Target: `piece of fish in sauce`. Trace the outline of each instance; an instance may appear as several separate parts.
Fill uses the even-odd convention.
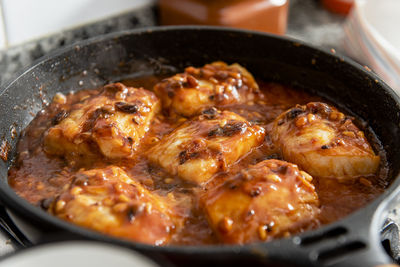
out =
[[[266,160],[254,165],[250,166],[239,173],[229,178],[219,186],[207,189],[200,199],[209,223],[221,242],[231,244],[241,244],[253,242],[267,241],[279,237],[285,236],[297,231],[305,226],[309,229],[318,225],[317,219],[320,203],[310,175],[298,169],[296,165],[280,160]]]
[[[204,66],[200,68],[189,67],[185,69],[184,73],[180,73],[166,79],[155,85],[154,90],[162,100],[163,108],[169,111],[169,114],[176,114],[189,117],[199,114],[203,109],[215,106],[216,107],[225,105],[242,103],[253,100],[260,91],[257,83],[251,74],[243,67],[236,63],[231,65],[218,61]]]
[[[380,163],[380,156],[376,155],[364,134],[353,122],[352,118],[346,116],[334,107],[324,103],[318,102],[312,102],[305,105],[299,105],[283,113],[275,119],[271,133],[272,140],[280,150],[285,160],[295,163],[304,170],[314,176],[322,178],[335,178],[344,181],[348,181],[356,179],[361,176],[372,175],[376,174]]]
[[[169,202],[163,198],[147,190],[141,185],[125,173],[125,171],[118,167],[111,166],[103,169],[93,169],[76,173],[74,180],[65,192],[59,195],[49,207],[49,211],[58,217],[70,222],[98,231],[123,238],[145,243],[156,245],[161,245],[166,243],[170,239],[171,235],[180,219],[177,215],[174,219],[174,212]]]
[[[45,152],[51,155],[65,156],[73,159],[92,158],[102,154],[104,157],[114,159],[128,157],[132,157],[137,146],[140,144],[140,140],[149,129],[150,122],[154,116],[160,109],[160,104],[158,99],[155,94],[142,88],[127,87],[120,83],[106,85],[98,95],[93,96],[73,105],[69,110],[62,110],[54,119],[55,125],[46,131],[44,138],[44,144]]]
[[[226,111],[221,112],[214,108],[203,111],[203,114],[191,120],[185,122],[169,134],[165,136],[153,147],[147,153],[149,160],[155,164],[159,165],[173,175],[177,175],[182,179],[198,184],[202,184],[208,181],[216,172],[227,170],[228,167],[254,148],[262,144],[264,139],[265,131],[261,126],[253,125],[240,116],[232,112]]]

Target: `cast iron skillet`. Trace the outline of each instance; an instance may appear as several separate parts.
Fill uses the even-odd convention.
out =
[[[255,32],[207,27],[167,27],[122,32],[94,38],[48,55],[21,74],[5,88],[0,91],[0,135],[10,143],[11,149],[8,161],[0,163],[0,198],[13,215],[22,231],[27,233],[26,223],[39,231],[39,237],[27,236],[35,241],[54,236],[65,239],[79,238],[101,240],[129,247],[151,256],[162,255],[175,263],[189,265],[204,265],[211,262],[224,265],[255,264],[294,266],[369,266],[393,262],[381,246],[379,232],[387,212],[397,199],[399,191],[400,143],[399,125],[400,121],[400,100],[391,89],[376,76],[356,63],[328,52],[321,51],[294,40]],[[350,110],[368,122],[379,138],[387,152],[387,158],[390,165],[391,184],[383,194],[367,206],[341,220],[313,231],[289,238],[266,243],[260,243],[241,246],[178,246],[157,247],[116,239],[76,226],[55,218],[17,196],[7,183],[7,171],[15,155],[15,149],[18,137],[12,140],[10,130],[14,125],[19,133],[42,107],[42,101],[51,99],[56,92],[66,92],[83,88],[92,88],[130,76],[177,70],[189,65],[199,66],[215,60],[223,60],[229,63],[238,62],[250,70],[255,77],[304,88],[323,96],[344,110]]]

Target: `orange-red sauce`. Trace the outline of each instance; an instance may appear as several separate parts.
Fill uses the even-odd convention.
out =
[[[9,183],[19,195],[34,205],[43,206],[44,200],[53,198],[69,186],[73,175],[79,169],[61,158],[46,155],[43,150],[43,134],[51,125],[52,118],[59,112],[56,105],[51,104],[41,112],[40,112],[27,128],[19,141],[18,150],[18,157],[14,165],[9,172]],[[110,162],[103,160],[95,161],[90,168],[100,168],[111,164],[124,167],[128,174],[133,176],[148,189],[162,195],[165,195],[172,192],[176,198],[184,203],[194,203],[191,205],[183,204],[180,210],[181,215],[187,217],[184,227],[176,230],[169,244],[189,244],[193,245],[210,244],[217,244],[218,241],[208,224],[202,211],[196,204],[196,192],[201,189],[193,185],[183,182],[177,177],[172,177],[164,171],[149,164],[143,153],[150,147],[146,139],[160,137],[169,132],[176,126],[176,122],[170,121],[160,113],[152,122],[151,126],[137,152],[137,157],[128,161]],[[334,179],[319,180],[316,176],[313,181],[321,203],[321,213],[318,219],[321,224],[327,224],[343,217],[366,204],[383,192],[386,185],[385,171],[381,171],[379,175],[368,178],[369,184],[365,179],[352,184],[339,183]],[[312,95],[304,91],[273,83],[258,81],[264,95],[263,100],[249,104],[232,105],[225,109],[238,113],[250,121],[266,128],[268,133],[270,122],[282,112],[298,104],[305,104],[311,101],[321,101],[320,97]],[[267,158],[275,157],[272,153],[271,145],[267,138],[263,145],[251,152],[230,168],[231,173]],[[122,81],[129,86],[151,88],[159,79],[153,76],[138,79]],[[97,89],[88,91],[80,91],[67,96],[67,104],[73,104],[87,94],[97,93]],[[375,147],[379,152],[382,148]],[[223,177],[224,173],[218,176]]]

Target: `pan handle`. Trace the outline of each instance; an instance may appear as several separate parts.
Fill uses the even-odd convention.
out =
[[[389,255],[382,244],[382,233],[389,237],[388,242],[393,241],[394,236],[389,235],[399,230],[397,226],[394,222],[387,223],[381,232],[379,231],[383,224],[375,225],[373,217],[361,212],[359,215],[352,217],[324,230],[318,235],[302,238],[296,242],[299,246],[304,248],[312,265],[317,266],[341,267],[348,266],[357,266],[374,267],[387,264],[393,264],[396,262]]]
[[[391,219],[387,219],[385,222],[384,226],[381,231],[381,242],[384,247],[391,257],[398,263],[400,262],[400,228],[398,224]]]
[[[395,264],[395,259],[399,258],[400,252],[399,248],[392,249],[391,257],[382,244],[388,245],[393,244],[399,245],[399,228],[397,224],[391,220],[383,221],[387,216],[388,211],[393,207],[394,203],[399,203],[399,190],[395,190],[391,195],[366,207],[335,223],[326,226],[311,232],[307,232],[303,234],[274,242],[256,245],[250,248],[249,252],[258,257],[267,265],[273,262],[284,262],[296,266],[358,267],[376,267],[387,264]],[[381,233],[378,229],[382,229]]]
[[[367,266],[374,267],[389,264],[395,264],[394,255],[389,255],[390,251],[390,244],[397,246],[399,241],[399,228],[395,222],[387,219],[388,213],[395,204],[398,203],[399,190],[396,190],[387,197],[381,196],[381,201],[377,201],[338,222],[335,228],[329,230],[340,234],[333,237],[333,245],[326,248],[318,244],[317,266]],[[386,242],[387,250],[383,247]]]

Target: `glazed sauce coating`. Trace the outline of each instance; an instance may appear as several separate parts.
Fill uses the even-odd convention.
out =
[[[78,162],[69,161],[61,157],[50,156],[44,152],[43,143],[43,136],[47,129],[54,125],[54,120],[62,109],[66,109],[86,97],[98,94],[100,89],[80,91],[69,95],[60,102],[55,101],[38,114],[24,132],[19,142],[17,150],[18,156],[13,167],[9,171],[9,184],[19,195],[33,204],[46,210],[50,209],[50,203],[74,182],[74,178],[77,173],[90,169],[104,168],[112,166],[120,167],[130,176],[135,178],[146,190],[166,199],[172,199],[170,205],[174,207],[174,212],[181,218],[185,218],[185,223],[175,229],[167,244],[184,245],[197,245],[220,244],[219,240],[211,228],[201,207],[198,198],[204,188],[183,180],[168,173],[160,167],[150,163],[145,155],[148,150],[153,146],[154,140],[158,140],[171,132],[182,123],[182,119],[170,118],[159,112],[153,119],[148,131],[137,148],[136,156],[131,159],[102,159]],[[312,95],[304,91],[273,83],[258,81],[261,93],[252,101],[242,104],[229,104],[218,109],[234,112],[246,119],[251,123],[267,129],[264,143],[244,156],[227,170],[218,174],[208,183],[206,188],[219,183],[227,177],[243,169],[267,159],[281,159],[274,146],[269,135],[273,120],[283,112],[297,104],[304,105],[310,102],[323,100],[319,97]],[[316,177],[312,180],[319,198],[321,210],[313,227],[335,221],[362,207],[382,193],[387,184],[385,167],[381,167],[381,171],[375,176],[362,177],[351,183],[342,183],[334,179],[320,179]],[[127,86],[151,88],[162,78],[151,76],[121,82]],[[383,151],[377,146],[373,148],[383,156]],[[298,232],[310,229],[309,225],[297,230]],[[381,156],[381,166],[384,166],[384,157]],[[379,143],[370,139],[371,144]]]

